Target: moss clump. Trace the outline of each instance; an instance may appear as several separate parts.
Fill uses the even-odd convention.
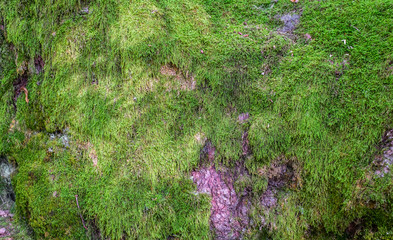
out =
[[[213,237],[209,232],[209,201],[205,196],[191,194],[195,188],[187,176],[199,163],[199,154],[206,138],[216,147],[216,162],[231,168],[242,158],[251,177],[238,181],[237,189],[244,188],[254,189],[253,202],[257,204],[266,184],[266,177],[257,173],[280,156],[297,159],[300,184],[294,188],[281,190],[278,201],[287,206],[277,210],[280,216],[271,216],[277,227],[263,230],[269,235],[278,238],[307,238],[346,237],[346,230],[356,219],[362,219],[363,227],[357,234],[364,237],[385,236],[392,227],[392,215],[382,213],[391,210],[391,173],[379,180],[371,179],[365,173],[377,152],[375,148],[385,130],[392,128],[392,89],[393,4],[386,0],[353,2],[333,1],[307,1],[303,2],[254,0],[250,1],[205,0],[157,1],[78,1],[64,0],[53,3],[44,0],[32,2],[0,0],[1,38],[0,115],[0,154],[7,154],[18,166],[18,173],[14,176],[19,218],[27,220],[38,238],[93,238],[97,236],[114,239],[131,238],[161,239],[171,237],[183,239]],[[285,13],[301,14],[300,23],[293,33],[276,32],[282,23],[277,19]],[[14,101],[14,82],[22,76],[28,76],[29,104],[21,96]],[[243,160],[242,135],[245,130],[249,132],[251,155]],[[247,124],[239,124],[238,115],[247,112],[251,116]],[[39,55],[44,61],[43,71],[38,71],[35,60]],[[256,209],[253,215],[257,226],[264,209]],[[251,238],[261,235],[258,226],[246,235]],[[79,215],[79,210],[85,220],[89,230],[83,228]],[[76,207],[75,194],[79,196],[80,210]],[[70,140],[64,145],[64,134]],[[12,124],[19,126],[10,130]]]
[[[69,158],[65,156],[59,159],[58,156],[52,156],[51,150],[48,151],[49,146],[47,146],[48,137],[41,133],[31,136],[26,145],[22,148],[15,152],[12,156],[18,166],[18,173],[13,179],[13,184],[16,194],[17,213],[19,218],[26,220],[34,231],[36,238],[42,238],[46,237],[57,238],[59,237],[64,238],[76,237],[83,239],[85,235],[78,222],[77,209],[74,197],[65,189],[60,188],[58,183],[59,169],[54,168],[53,161],[61,161],[65,164],[69,163]]]

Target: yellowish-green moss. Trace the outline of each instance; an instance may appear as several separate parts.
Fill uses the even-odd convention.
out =
[[[375,147],[386,129],[392,128],[392,86],[393,6],[390,0],[364,1],[306,1],[302,2],[257,0],[227,1],[222,0],[140,1],[36,1],[0,0],[0,21],[5,30],[1,32],[1,57],[0,154],[8,156],[19,167],[14,179],[17,201],[18,218],[28,221],[37,238],[66,239],[94,238],[98,232],[112,239],[164,239],[171,237],[182,239],[197,239],[212,238],[209,228],[210,203],[207,197],[193,194],[195,188],[188,176],[190,171],[198,166],[200,152],[205,138],[211,140],[217,151],[216,161],[231,168],[242,156],[242,133],[248,130],[252,155],[245,162],[251,178],[238,182],[236,188],[250,187],[255,203],[266,188],[266,178],[257,172],[280,156],[297,159],[302,185],[284,190],[279,200],[282,205],[274,219],[276,226],[272,231],[260,231],[262,209],[254,209],[252,230],[244,235],[253,238],[264,233],[276,238],[289,239],[346,237],[345,230],[353,220],[362,219],[364,228],[359,236],[383,238],[392,227],[391,202],[391,174],[380,180],[367,181],[365,174],[377,151]],[[24,72],[16,69],[27,63],[29,104],[20,96],[16,102],[16,112],[12,104],[14,91],[12,83]],[[300,23],[293,33],[280,33],[276,31],[281,23],[277,16],[287,13],[301,14]],[[44,72],[35,74],[34,58],[39,55],[45,60]],[[251,117],[246,124],[239,124],[237,116],[246,111]],[[174,74],[165,74],[160,70],[165,66],[173,68]],[[18,123],[19,129],[8,130],[13,119]],[[195,88],[183,87],[191,79],[196,82]],[[89,230],[85,232],[79,214],[83,216]],[[69,139],[69,147],[60,140],[65,134]],[[76,207],[75,194],[79,196],[80,209]],[[360,191],[357,183],[366,181]],[[373,202],[372,208],[363,202]],[[361,196],[361,190],[370,194]]]

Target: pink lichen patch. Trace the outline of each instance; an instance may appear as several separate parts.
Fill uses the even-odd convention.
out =
[[[241,124],[246,122],[249,118],[249,113],[243,113],[239,115],[238,118],[239,123],[241,123]]]
[[[13,214],[10,213],[9,210],[4,210],[0,209],[0,219],[2,222],[3,223],[0,229],[0,238],[2,239],[5,237],[7,237],[11,236],[11,231],[12,233],[14,229],[11,222],[13,221]]]
[[[215,239],[239,239],[244,231],[244,227],[248,225],[248,211],[250,207],[250,203],[244,193],[237,195],[234,187],[234,183],[239,176],[246,174],[243,164],[239,164],[235,169],[235,173],[231,172],[230,169],[220,166],[221,171],[217,171],[214,162],[216,149],[209,140],[207,141],[201,151],[200,158],[207,166],[203,166],[191,173],[193,181],[197,186],[197,192],[207,194],[211,196],[211,209],[210,222],[212,230],[216,233]]]
[[[211,217],[210,215],[211,226],[215,232],[216,236],[216,239],[237,239],[240,237],[242,228],[240,220],[244,219],[246,221],[248,220],[247,215],[248,209],[244,205],[244,201],[239,201],[233,186],[233,181],[225,182],[220,172],[217,172],[214,166],[211,166],[207,168],[202,168],[196,171],[192,172],[193,181],[196,183],[198,192],[208,194],[212,197],[211,204]]]
[[[261,199],[261,205],[266,208],[271,208],[275,207],[277,203],[277,199],[275,195],[276,194],[276,190],[273,188],[270,187],[262,194]]]
[[[0,217],[13,217],[13,214],[9,214],[11,213],[7,210],[0,210]]]
[[[215,147],[212,147],[208,149],[208,157],[209,161],[213,161],[215,156]]]
[[[0,228],[0,237],[3,237],[11,235],[10,234],[7,230],[6,228]]]
[[[248,138],[248,133],[246,130],[242,136],[243,157],[235,163],[233,167],[229,168],[219,165],[215,161],[216,148],[208,139],[200,152],[201,163],[201,167],[191,173],[192,178],[197,187],[197,192],[207,194],[211,196],[211,207],[210,224],[211,228],[215,233],[215,239],[240,239],[246,234],[249,227],[256,222],[252,223],[249,216],[250,209],[262,208],[264,215],[260,215],[261,221],[261,228],[268,226],[275,226],[275,222],[267,223],[267,216],[276,215],[276,209],[280,207],[278,193],[297,181],[300,169],[296,164],[296,158],[288,159],[281,157],[272,162],[271,164],[258,169],[259,176],[268,178],[267,188],[260,196],[257,205],[251,203],[249,194],[251,186],[246,183],[250,180],[250,176],[244,165],[244,158],[251,153]],[[236,192],[234,185],[236,181]],[[243,186],[242,190],[237,188]],[[240,184],[245,182],[246,185]]]
[[[312,39],[311,35],[307,33],[304,35],[304,37],[306,40],[307,41],[311,41]]]

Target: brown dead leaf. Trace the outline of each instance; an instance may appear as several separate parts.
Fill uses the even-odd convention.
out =
[[[165,65],[161,67],[160,72],[162,74],[166,76],[176,76],[177,74],[178,69],[175,67],[169,65]]]
[[[266,175],[267,171],[267,170],[266,166],[263,167],[258,169],[258,173],[261,177],[262,176]]]
[[[26,103],[29,103],[28,95],[28,91],[25,87],[21,87],[21,90],[24,91],[25,95],[25,99]]]
[[[16,120],[14,118],[11,122],[9,130],[9,132],[13,132],[15,127],[17,124]]]
[[[167,76],[174,77],[174,78],[180,86],[176,86],[177,84],[173,82],[169,82],[165,84],[166,88],[169,90],[180,90],[187,91],[194,90],[196,87],[196,82],[194,77],[193,74],[189,73],[188,71],[184,73],[179,69],[171,64],[168,64],[161,67],[160,72],[163,75]]]

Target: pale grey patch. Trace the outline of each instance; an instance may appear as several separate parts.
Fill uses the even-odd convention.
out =
[[[60,137],[60,139],[62,143],[65,148],[69,148],[70,147],[69,143],[69,139],[67,135],[64,135]]]
[[[382,146],[383,152],[382,156],[378,156],[373,162],[373,165],[377,167],[377,168],[374,173],[375,175],[379,177],[383,177],[387,174],[391,172],[391,170],[393,163],[393,129],[386,132],[383,138],[383,144]]]
[[[241,123],[241,124],[246,122],[249,118],[250,117],[249,113],[243,113],[239,115],[238,118],[239,123]]]
[[[300,15],[296,14],[284,14],[286,15],[279,16],[279,18],[283,23],[284,24],[280,29],[279,27],[278,32],[289,33],[293,31],[299,23],[300,21]]]
[[[2,208],[8,208],[8,209],[14,204],[15,200],[15,196],[12,185],[11,179],[12,175],[15,171],[15,170],[14,166],[10,163],[8,162],[6,158],[1,158],[0,156],[0,177],[1,175],[0,184],[0,203]]]

